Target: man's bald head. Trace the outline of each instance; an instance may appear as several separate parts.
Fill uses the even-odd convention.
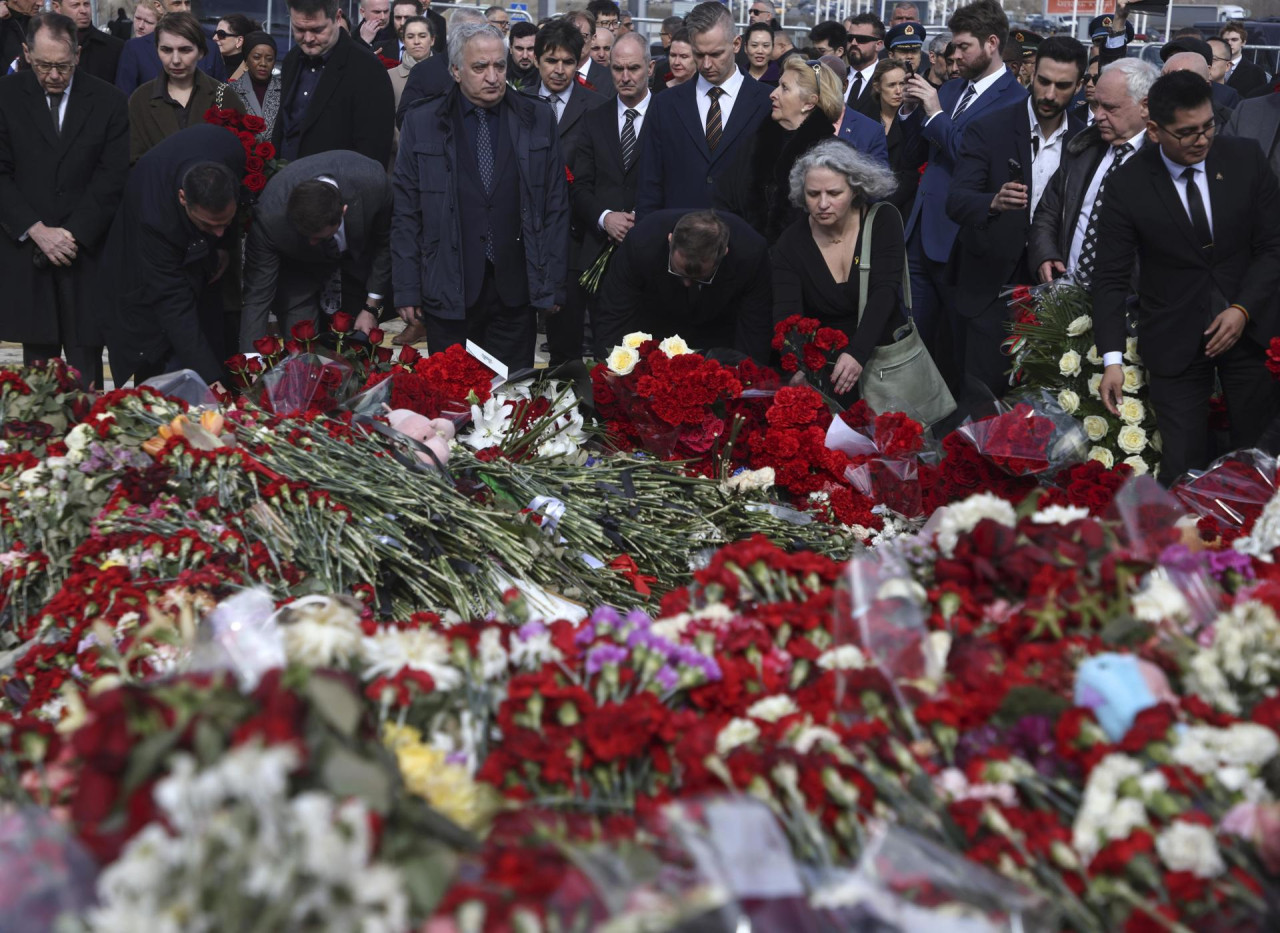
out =
[[[1178,52],[1168,58],[1163,67],[1162,74],[1166,75],[1180,71],[1190,71],[1204,78],[1206,82],[1210,81],[1210,73],[1208,65],[1201,54],[1194,52]]]

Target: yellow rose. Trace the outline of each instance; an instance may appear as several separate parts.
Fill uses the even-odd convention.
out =
[[[1091,316],[1087,315],[1081,315],[1069,323],[1066,329],[1067,336],[1076,337],[1081,336],[1090,330],[1092,326]]]
[[[1058,402],[1063,411],[1069,414],[1074,414],[1078,409],[1080,401],[1078,394],[1072,390],[1068,389],[1063,389],[1058,396]]]
[[[1060,373],[1065,376],[1073,376],[1078,375],[1081,371],[1081,358],[1079,353],[1074,350],[1069,350],[1060,357],[1059,365]]]
[[[1126,365],[1123,368],[1124,381],[1123,384],[1123,391],[1127,393],[1133,393],[1137,391],[1145,385],[1145,378],[1142,369],[1136,366]]]
[[[1133,470],[1135,476],[1145,475],[1149,473],[1149,465],[1142,457],[1135,455],[1124,458],[1123,463],[1129,465]]]
[[[669,357],[674,356],[683,355],[691,352],[686,342],[678,335],[672,335],[663,340],[659,345],[659,349]]]
[[[1089,440],[1095,442],[1101,439],[1107,434],[1109,426],[1105,418],[1095,415],[1090,415],[1083,418],[1083,425]]]
[[[634,349],[621,345],[615,347],[608,356],[607,365],[610,371],[617,375],[627,375],[633,371],[639,360],[639,354]]]
[[[1137,454],[1147,447],[1148,439],[1145,430],[1137,425],[1127,424],[1122,427],[1117,436],[1117,445],[1127,454]]]
[[[622,346],[634,350],[638,350],[642,343],[653,339],[651,334],[640,332],[633,332],[623,337],[622,342]]]
[[[1123,398],[1118,408],[1119,416],[1127,425],[1140,425],[1146,416],[1145,407],[1141,401],[1135,398]]]
[[[1109,449],[1098,446],[1093,446],[1089,452],[1089,459],[1098,461],[1106,468],[1110,469],[1114,464],[1114,457],[1112,453]]]

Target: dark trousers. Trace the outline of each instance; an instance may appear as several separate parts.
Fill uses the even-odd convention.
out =
[[[1009,389],[1007,371],[1011,365],[1010,359],[1001,351],[1001,344],[1009,334],[1006,325],[1010,311],[1006,298],[997,298],[974,318],[954,314],[956,326],[955,337],[957,343],[955,356],[959,360],[964,379],[963,396],[974,396],[977,404],[988,401],[987,393],[999,400]]]
[[[423,319],[429,353],[439,352],[454,344],[464,344],[469,339],[507,365],[511,372],[533,368],[536,339],[536,314],[526,305],[512,307],[505,305],[498,294],[492,264],[487,263],[481,290],[476,302],[465,310],[465,320],[446,319],[425,313]]]
[[[54,280],[54,291],[59,338],[57,342],[47,344],[23,343],[23,359],[24,365],[40,362],[63,355],[67,364],[79,372],[79,383],[83,389],[103,388],[102,346],[91,347],[79,345],[75,320],[75,284],[72,277],[77,272],[55,267],[50,270]]]
[[[949,311],[946,296],[949,289],[945,277],[946,263],[932,260],[925,253],[919,224],[907,243],[907,257],[912,295],[912,317],[921,337],[932,353],[935,349],[940,332],[944,329]],[[939,357],[935,351],[935,360]]]
[[[582,359],[585,340],[588,294],[578,281],[579,272],[570,271],[565,304],[558,313],[546,315],[546,329],[550,366],[556,366],[568,361]]]
[[[1209,405],[1215,382],[1215,374],[1222,387],[1230,421],[1230,444],[1233,449],[1247,448],[1255,445],[1275,413],[1280,396],[1280,388],[1267,371],[1263,349],[1246,337],[1216,359],[1208,359],[1202,350],[1184,372],[1174,377],[1163,377],[1150,374],[1150,397],[1162,443],[1159,481],[1168,486],[1186,470],[1206,468],[1210,458]]]

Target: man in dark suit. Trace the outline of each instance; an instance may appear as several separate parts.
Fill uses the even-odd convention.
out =
[[[412,68],[401,95],[395,118],[396,126],[402,126],[406,112],[420,101],[447,94],[454,86],[455,82],[452,74],[448,55],[434,52],[432,56]],[[486,23],[484,15],[474,8],[461,7],[455,9],[451,17],[454,28],[470,23]]]
[[[1088,286],[1099,252],[1108,246],[1098,239],[1097,224],[1107,187],[1117,171],[1146,144],[1147,92],[1160,74],[1152,64],[1130,57],[1106,66],[1096,84],[1095,99],[1097,105],[1095,122],[1068,143],[1059,166],[1035,209],[1028,240],[1028,261],[1038,283],[1046,283],[1069,270],[1080,284]]]
[[[564,301],[569,223],[567,181],[551,108],[512,90],[506,83],[506,52],[501,31],[486,23],[454,24],[452,43],[456,88],[443,96],[426,100],[405,115],[394,176],[395,196],[392,227],[393,286],[399,315],[407,322],[423,319],[432,352],[472,339],[513,370],[533,366],[536,334],[536,309],[554,313]]]
[[[586,10],[582,10],[568,13],[563,20],[574,26],[583,37],[583,47],[581,51],[577,71],[583,82],[591,89],[607,97],[612,95],[615,91],[609,69],[595,61],[590,55],[590,47],[597,29],[595,15]]]
[[[636,211],[637,217],[665,208],[704,208],[710,206],[716,178],[732,164],[740,141],[750,137],[771,111],[768,87],[739,72],[733,57],[741,42],[727,8],[718,2],[699,3],[685,19],[700,75],[660,95],[654,102],[640,160]]]
[[[210,386],[222,380],[224,359],[221,287],[215,287],[228,267],[231,239],[239,234],[233,227],[245,164],[245,151],[239,140],[225,129],[201,123],[172,135],[147,152],[134,166],[107,239],[98,280],[99,311],[115,384],[121,386],[132,376],[138,384],[153,376],[183,368],[194,369]]]
[[[1179,72],[1158,78],[1148,94],[1148,132],[1157,139],[1117,173],[1101,213],[1099,236],[1109,247],[1099,258],[1094,279],[1094,327],[1105,368],[1099,392],[1113,414],[1124,399],[1125,308],[1132,265],[1139,264],[1137,323],[1139,350],[1148,373],[1150,397],[1162,441],[1160,481],[1168,485],[1186,470],[1206,467],[1209,459],[1209,402],[1217,379],[1222,386],[1229,412],[1232,448],[1247,448],[1256,442],[1276,410],[1277,386],[1266,370],[1266,347],[1277,331],[1276,294],[1280,284],[1280,228],[1273,222],[1280,210],[1280,186],[1254,141],[1225,137],[1217,140],[1209,87],[1196,75]]]
[[[1280,178],[1280,94],[1270,94],[1265,96],[1244,100],[1235,110],[1223,131],[1225,135],[1252,139],[1257,141],[1266,156],[1273,171]]]
[[[422,15],[422,6],[420,0],[392,0],[390,9],[391,13],[390,30],[384,30],[385,37],[373,47],[374,52],[381,59],[400,62],[403,58],[404,50],[403,36],[405,23],[409,18]]]
[[[124,42],[114,36],[102,32],[93,26],[93,5],[91,0],[52,0],[51,9],[70,17],[76,25],[79,45],[79,58],[76,69],[79,74],[87,74],[114,84],[119,61]]]
[[[1160,50],[1161,62],[1168,63],[1172,57],[1180,53],[1190,52],[1196,54],[1203,60],[1205,67],[1205,78],[1209,81],[1208,74],[1214,65],[1212,48],[1206,41],[1195,36],[1183,36],[1166,43]],[[1231,110],[1240,103],[1241,97],[1235,89],[1225,84],[1211,83],[1212,98],[1215,106]]]
[[[875,14],[868,12],[851,17],[846,23],[849,27],[846,53],[849,66],[849,90],[846,104],[861,113],[878,121],[880,117],[879,105],[870,91],[871,84],[875,69],[884,50],[885,28],[883,23]]]
[[[31,17],[40,11],[43,5],[43,0],[7,0],[8,16],[0,20],[0,76],[16,70],[22,51]]]
[[[536,38],[538,31],[537,27],[526,21],[518,21],[511,26],[509,37],[508,81],[523,91],[536,90],[541,80],[535,52]]]
[[[245,251],[244,298],[239,345],[242,352],[252,350],[254,341],[267,333],[267,313],[274,308],[284,334],[302,320],[317,320],[321,313],[359,308],[353,327],[366,334],[377,325],[384,297],[389,294],[391,274],[389,239],[392,209],[392,187],[384,166],[353,152],[336,151],[308,156],[289,164],[271,179],[257,201]]]
[[[158,53],[154,33],[127,40],[120,53],[115,80],[116,86],[128,96],[139,86],[159,76],[163,70]],[[219,47],[216,43],[210,42],[208,53],[196,63],[200,71],[224,83],[228,77]],[[158,0],[157,6],[159,15],[171,12],[191,12],[191,0]]]
[[[1012,106],[982,115],[966,130],[946,204],[948,217],[960,226],[953,261],[955,285],[952,322],[956,363],[965,380],[974,379],[999,398],[1007,388],[1007,359],[1001,351],[1008,311],[1007,300],[1001,293],[1006,285],[1029,285],[1034,281],[1025,254],[1031,218],[1071,139],[1084,127],[1081,122],[1067,116],[1066,109],[1080,85],[1086,64],[1086,49],[1070,37],[1050,37],[1037,47],[1029,101],[1025,106]]]
[[[1260,92],[1264,93],[1269,83],[1266,71],[1256,63],[1244,60],[1243,55],[1247,39],[1247,31],[1243,23],[1229,22],[1220,27],[1219,38],[1227,45],[1230,62],[1225,83],[1237,91],[1242,99]]]
[[[4,281],[5,299],[0,305],[0,338],[22,343],[24,364],[65,354],[68,363],[80,372],[82,385],[102,387],[102,342],[85,305],[105,237],[123,191],[128,171],[129,141],[126,100],[116,88],[89,75],[75,73],[76,27],[67,16],[45,12],[30,19],[29,58],[34,68],[0,80],[0,230],[0,281]]]
[[[433,55],[447,56],[447,22],[441,14],[431,9],[431,0],[422,0],[422,15],[429,19],[434,27],[433,34],[434,38]],[[461,21],[457,20],[456,13],[458,12],[455,8],[455,14],[451,17],[455,23],[460,25]]]
[[[351,34],[354,41],[372,50],[382,46],[385,42],[396,39],[396,33],[390,22],[390,0],[360,0],[359,9],[361,19]]]
[[[390,158],[394,124],[395,98],[387,71],[370,50],[359,45],[337,25],[337,0],[289,0],[290,22],[295,44],[283,61],[280,109],[272,138],[281,157],[290,161],[316,153],[340,149],[354,151],[386,166]]]
[[[930,348],[944,332],[950,340],[949,328],[943,328],[942,312],[949,283],[945,273],[959,227],[946,214],[946,199],[966,131],[978,117],[1015,104],[1025,104],[1028,94],[1004,66],[999,52],[1008,35],[1008,19],[996,0],[980,0],[958,9],[948,23],[963,81],[949,81],[939,91],[918,75],[911,76],[906,84],[904,111],[911,110],[902,120],[906,142],[922,137],[929,144],[927,166],[905,228],[915,323]],[[945,373],[948,353],[935,354]]]
[[[628,332],[644,331],[659,339],[679,334],[696,351],[732,349],[763,364],[768,362],[772,332],[772,285],[768,246],[764,238],[736,215],[711,211],[662,210],[641,219],[627,235],[611,261],[597,301],[594,334],[597,357],[603,360]]]
[[[585,133],[585,118],[589,113],[607,103],[607,99],[581,84],[576,65],[581,54],[582,38],[576,27],[564,20],[553,20],[540,29],[535,40],[535,55],[541,78],[536,96],[547,102],[555,113],[561,153],[568,171],[576,176],[576,154],[580,140]],[[561,311],[547,319],[546,325],[550,363],[554,365],[581,357],[587,293],[577,281],[584,267],[578,262],[585,230],[582,226],[571,222],[565,304]]]

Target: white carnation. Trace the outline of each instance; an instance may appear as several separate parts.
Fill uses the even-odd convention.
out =
[[[1053,505],[1039,510],[1031,519],[1034,524],[1043,525],[1067,525],[1075,521],[1089,517],[1089,510],[1082,507]]]
[[[290,662],[301,664],[309,668],[344,666],[358,655],[363,634],[358,613],[342,599],[322,596],[307,596],[294,601],[281,611],[280,620],[286,656]]]
[[[951,557],[960,536],[971,531],[984,519],[991,519],[1007,527],[1014,527],[1018,519],[1013,506],[1006,500],[990,493],[980,493],[945,508],[939,523],[936,540],[939,550],[947,557]]]
[[[799,708],[791,698],[785,695],[774,695],[757,701],[746,710],[746,715],[751,718],[773,723],[787,716],[799,712]]]
[[[1172,871],[1187,871],[1202,879],[1215,878],[1226,870],[1213,833],[1208,827],[1181,821],[1176,821],[1158,835],[1155,840],[1156,851],[1163,863]]]
[[[738,747],[753,742],[760,734],[760,728],[749,719],[739,718],[734,718],[721,729],[716,738],[716,753],[721,757],[725,757]]]
[[[438,689],[444,691],[455,689],[463,684],[463,674],[449,663],[450,651],[448,639],[437,632],[427,628],[403,629],[382,625],[370,636],[363,639],[362,647],[365,666],[362,676],[367,682],[381,676],[394,676],[405,668],[428,673]]]
[[[817,658],[817,665],[825,670],[855,670],[864,668],[867,662],[864,655],[859,648],[853,645],[843,645],[828,650]]]

